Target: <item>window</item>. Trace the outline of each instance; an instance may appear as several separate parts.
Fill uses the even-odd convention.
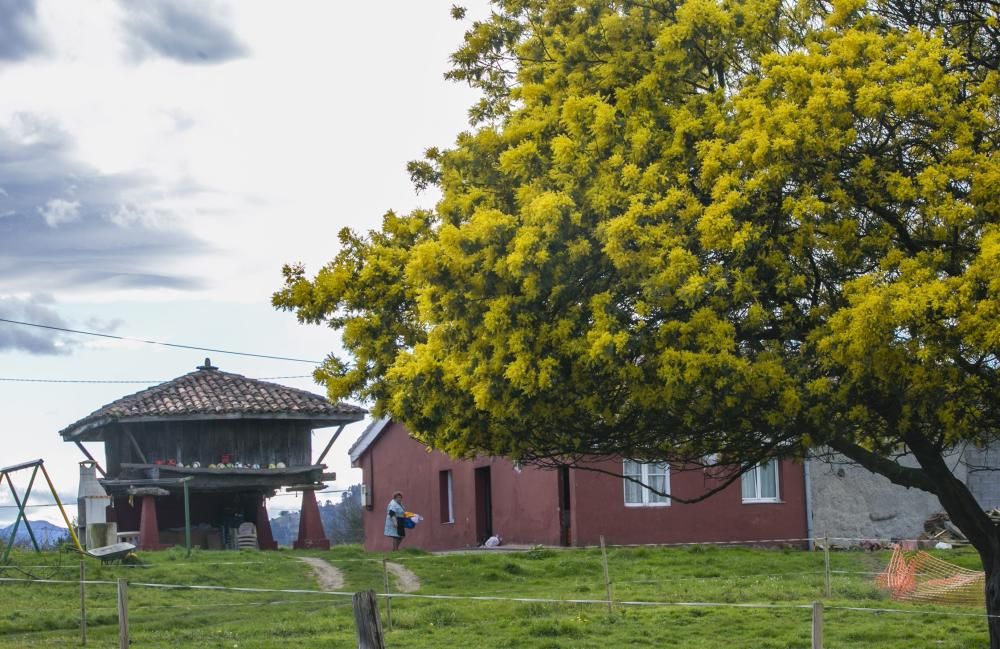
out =
[[[440,502],[441,524],[454,523],[453,481],[452,472],[449,470],[439,472],[439,490]]]
[[[623,469],[625,502],[625,506],[666,506],[670,504],[670,498],[654,492],[651,488],[663,493],[669,493],[669,467],[667,463],[642,463],[631,460],[625,460]]]
[[[742,492],[742,499],[744,503],[763,502],[779,502],[778,477],[778,460],[774,459],[762,464],[758,464],[741,476]]]

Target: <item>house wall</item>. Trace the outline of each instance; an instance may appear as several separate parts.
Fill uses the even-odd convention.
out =
[[[506,543],[542,544],[553,545],[559,543],[558,481],[556,472],[527,468],[519,472],[505,459],[484,457],[466,461],[457,461],[440,452],[432,451],[410,437],[402,425],[392,421],[355,464],[364,470],[364,483],[372,504],[364,510],[365,549],[369,551],[385,551],[391,549],[391,540],[383,535],[386,507],[394,491],[404,492],[403,503],[407,510],[423,515],[424,521],[408,531],[402,546],[431,550],[442,550],[477,546],[475,469],[488,467],[491,479],[493,532],[501,535]],[[454,523],[442,523],[440,491],[440,471],[452,470]]]
[[[810,487],[814,536],[818,538],[827,537],[838,539],[835,543],[841,545],[854,545],[863,539],[916,539],[923,531],[923,524],[930,515],[944,510],[936,496],[918,489],[895,485],[882,475],[873,473],[839,454],[821,450],[817,456],[809,459]],[[956,454],[946,459],[958,478],[967,480],[967,470]],[[905,466],[917,466],[913,457],[905,457],[899,462]]]
[[[597,545],[602,534],[608,544],[643,544],[692,542],[789,540],[806,539],[804,465],[793,460],[782,460],[779,466],[779,503],[743,503],[739,480],[718,493],[698,503],[684,504],[673,500],[669,506],[625,506],[624,501],[624,479],[578,469],[573,470],[571,500],[573,545]],[[718,484],[705,469],[679,471],[672,468],[670,478],[670,493],[678,498],[693,499]],[[595,462],[589,466],[619,473],[623,470],[621,459]]]

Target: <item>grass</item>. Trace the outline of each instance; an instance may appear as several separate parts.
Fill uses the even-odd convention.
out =
[[[616,606],[610,615],[605,604],[393,598],[391,631],[386,632],[387,647],[553,648],[678,647],[699,649],[722,646],[773,649],[809,646],[810,614],[807,605],[823,596],[823,554],[800,551],[695,546],[687,548],[612,548],[607,552],[614,600],[671,603],[667,606]],[[112,583],[87,585],[88,647],[117,647],[116,578],[129,579],[129,620],[134,646],[255,648],[284,647],[350,647],[356,644],[350,598],[313,593],[285,593],[155,588],[141,584],[178,584],[270,589],[316,589],[309,566],[294,559],[299,556],[320,556],[343,570],[347,591],[384,590],[381,555],[369,555],[356,546],[339,546],[330,551],[228,552],[193,552],[189,559],[181,549],[143,554],[144,567],[103,566],[87,559],[87,579]],[[833,597],[825,601],[825,646],[900,649],[915,647],[972,648],[988,645],[983,618],[935,616],[930,612],[981,613],[978,609],[902,605],[891,601],[873,586],[873,574],[885,566],[889,553],[832,552]],[[549,599],[604,599],[602,556],[596,549],[432,555],[409,548],[390,557],[417,573],[422,583],[419,594]],[[0,576],[65,580],[72,583],[0,582],[0,648],[79,645],[79,558],[69,553],[18,553]],[[939,553],[943,559],[977,569],[978,557],[967,549]],[[911,611],[915,614],[842,610],[836,607],[890,608]],[[776,609],[705,606],[697,603],[776,605]]]

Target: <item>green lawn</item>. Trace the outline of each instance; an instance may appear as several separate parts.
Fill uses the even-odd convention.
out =
[[[688,548],[612,548],[607,552],[614,600],[670,604],[664,606],[616,606],[611,615],[604,604],[393,598],[392,629],[385,634],[388,647],[422,648],[457,647],[597,648],[632,647],[735,647],[776,648],[809,647],[810,611],[805,606],[823,596],[823,553],[699,546]],[[350,598],[314,593],[286,593],[155,588],[141,584],[173,584],[272,589],[316,589],[311,571],[295,556],[319,556],[340,568],[346,577],[345,591],[383,590],[382,555],[368,555],[356,546],[340,546],[329,552],[194,552],[189,560],[180,549],[141,555],[147,567],[102,566],[88,559],[87,580],[115,582],[120,576],[129,580],[130,623],[133,647],[355,647]],[[873,573],[883,569],[889,553],[833,552],[833,597],[825,601],[826,647],[912,648],[919,647],[971,648],[988,644],[982,617],[945,617],[930,612],[977,614],[979,609],[902,605],[889,600],[873,586]],[[391,556],[415,572],[423,584],[417,594],[535,599],[603,599],[605,590],[600,550],[545,550],[432,555],[409,549]],[[73,646],[79,644],[79,558],[70,553],[19,553],[1,574],[7,577],[70,580],[69,584],[0,582],[0,648]],[[87,585],[88,647],[118,647],[115,584]],[[963,550],[939,553],[942,558],[969,567],[979,567],[975,553]],[[901,608],[913,614],[843,610],[836,607]],[[704,603],[769,605],[774,608],[705,607]]]

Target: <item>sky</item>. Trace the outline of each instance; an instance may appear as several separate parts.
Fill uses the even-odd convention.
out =
[[[450,18],[451,2],[394,0],[354,3],[313,0],[146,0],[140,3],[123,0],[0,0],[0,217],[0,318],[147,340],[317,361],[338,348],[337,333],[325,327],[298,324],[293,314],[273,310],[269,296],[282,286],[281,265],[301,261],[312,274],[337,253],[337,232],[345,226],[361,232],[378,227],[384,212],[434,207],[436,194],[414,191],[404,166],[431,146],[447,148],[468,125],[467,110],[476,98],[471,88],[444,80],[450,53],[457,49],[470,20],[487,15],[487,0],[470,1],[465,22]],[[219,369],[323,394],[310,376],[314,363],[278,361],[73,334],[0,322],[0,467],[41,458],[73,517],[81,453],[57,432],[111,401],[193,370],[208,356]],[[338,477],[331,491],[360,481],[360,471],[350,468],[347,452],[368,421],[348,426],[325,460]],[[0,527],[15,518],[9,488],[0,489]],[[297,508],[296,497],[279,495],[268,504],[272,511]],[[320,453],[333,429],[319,429],[313,439],[314,458]],[[30,517],[59,520],[54,507],[36,507]],[[102,444],[90,443],[87,448],[103,463]],[[29,474],[22,471],[14,480],[22,494]],[[36,484],[34,503],[50,502]],[[135,381],[131,383],[75,383],[54,381]]]

